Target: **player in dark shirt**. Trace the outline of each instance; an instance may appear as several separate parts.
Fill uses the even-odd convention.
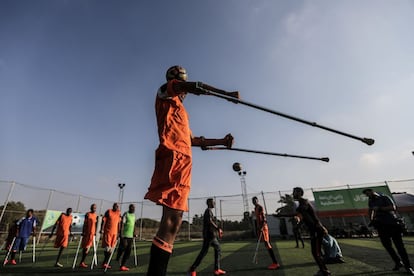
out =
[[[392,258],[395,263],[393,270],[398,271],[403,265],[409,275],[414,275],[414,271],[411,266],[402,238],[403,232],[397,221],[396,212],[396,207],[391,198],[385,195],[375,192],[371,188],[363,189],[363,192],[368,198],[370,224],[376,228],[382,244]],[[399,257],[393,248],[392,243],[393,241],[399,255]]]
[[[297,214],[300,218],[309,231],[311,243],[311,251],[314,259],[320,270],[314,275],[322,275],[326,276],[331,274],[323,260],[321,248],[322,248],[322,244],[323,236],[328,233],[327,229],[323,226],[316,214],[312,206],[307,199],[303,198],[304,193],[303,189],[299,187],[295,187],[293,190],[293,198],[299,202],[299,205],[296,210]]]
[[[215,207],[215,203],[212,198],[208,198],[206,202],[208,207],[204,212],[203,221],[203,243],[202,248],[199,254],[193,264],[190,268],[188,272],[188,276],[196,276],[196,269],[199,265],[208,252],[209,246],[213,246],[215,253],[214,255],[215,259],[215,266],[214,275],[222,275],[227,273],[220,269],[221,248],[217,238],[217,233],[221,238],[223,232],[217,225],[214,221],[214,216],[211,210]]]

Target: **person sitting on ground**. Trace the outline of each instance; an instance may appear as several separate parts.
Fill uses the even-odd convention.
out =
[[[325,263],[330,263],[328,264],[337,263],[343,263],[345,262],[343,258],[341,249],[337,241],[334,237],[327,233],[323,236],[322,243],[324,254],[325,255],[323,255]]]

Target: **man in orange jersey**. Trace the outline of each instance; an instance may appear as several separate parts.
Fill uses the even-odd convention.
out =
[[[187,72],[182,66],[172,66],[167,70],[166,75],[167,82],[158,89],[155,105],[159,139],[159,146],[156,152],[155,169],[145,198],[163,206],[163,212],[160,225],[152,244],[147,275],[152,276],[162,276],[166,275],[168,263],[177,233],[181,225],[183,212],[188,210],[187,201],[190,190],[192,161],[191,145],[204,148],[208,146],[223,145],[230,148],[233,142],[233,138],[230,133],[222,139],[206,139],[202,137],[193,137],[190,130],[188,116],[183,101],[187,93],[199,95],[204,93],[204,88],[221,94],[226,92],[198,82],[187,82]]]
[[[104,260],[102,266],[105,270],[111,268],[108,262],[111,255],[116,246],[120,231],[120,226],[121,216],[118,203],[114,203],[113,208],[106,211],[102,220],[101,228],[100,233],[103,234],[102,242],[102,246],[104,249]]]
[[[82,256],[81,261],[79,265],[79,267],[83,268],[87,268],[88,266],[85,262],[86,257],[88,254],[91,246],[94,241],[95,234],[96,232],[97,220],[97,216],[96,211],[97,207],[95,203],[90,206],[90,212],[86,213],[85,216],[82,234],[82,243],[81,245],[83,250],[82,252]]]
[[[69,240],[69,236],[72,236],[71,230],[72,222],[72,208],[67,208],[66,213],[61,213],[61,214],[54,225],[50,234],[49,238],[53,236],[54,231],[57,226],[56,237],[54,245],[55,248],[59,248],[59,251],[55,264],[56,267],[63,267],[63,265],[59,263],[60,258],[63,251],[68,245]]]
[[[256,225],[257,232],[256,230],[256,232],[259,237],[264,243],[272,260],[272,264],[268,266],[268,269],[273,270],[277,270],[280,266],[277,261],[273,250],[270,242],[269,233],[266,217],[262,206],[260,205],[257,197],[252,197],[252,201],[255,207]]]

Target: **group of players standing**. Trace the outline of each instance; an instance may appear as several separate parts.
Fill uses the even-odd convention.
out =
[[[118,203],[114,203],[112,209],[108,209],[103,216],[99,233],[102,235],[102,248],[104,248],[104,257],[101,268],[110,269],[109,261],[116,247],[118,246],[116,261],[120,262],[120,271],[127,271],[130,269],[125,265],[131,254],[133,240],[135,237],[135,224],[136,220],[135,213],[135,205],[130,203],[128,211],[121,216]],[[38,222],[36,217],[33,216],[33,210],[29,208],[25,217],[16,222],[15,228],[9,231],[8,244],[8,252],[4,261],[3,265],[9,264],[16,265],[16,253],[24,251],[31,235],[35,236],[36,227]],[[84,262],[92,247],[96,250],[95,246],[97,245],[96,234],[98,227],[98,216],[96,212],[97,208],[96,204],[92,204],[89,211],[85,215],[81,238],[79,244],[82,249],[82,255],[80,259],[79,268],[86,268],[89,266]],[[56,235],[54,243],[54,247],[59,249],[55,264],[56,267],[64,267],[60,262],[60,258],[64,249],[68,247],[69,241],[72,236],[72,223],[73,219],[72,214],[72,208],[67,208],[66,212],[61,214],[56,221],[46,242],[45,245],[54,234],[56,229]]]

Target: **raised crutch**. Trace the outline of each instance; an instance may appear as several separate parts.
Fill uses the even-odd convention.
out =
[[[81,236],[79,240],[78,246],[76,252],[73,263],[72,268],[72,270],[74,270],[76,263],[78,255],[82,240],[83,236]]]
[[[10,245],[10,247],[7,254],[6,255],[6,256],[3,262],[3,266],[5,266],[7,264],[8,260],[9,257],[11,252],[16,239],[16,237],[14,237]]]
[[[118,238],[114,247],[112,251],[111,252],[107,265],[104,270],[104,272],[105,274],[107,270],[109,265],[110,265],[111,260],[114,253],[117,248],[119,242],[119,238]]]
[[[133,241],[134,253],[134,258],[135,266],[139,265],[138,264],[137,258],[136,245],[135,237],[133,237]]]
[[[260,244],[263,232],[261,230],[260,233],[256,247],[252,262],[256,264],[258,263],[258,258],[257,260],[259,246]]]

